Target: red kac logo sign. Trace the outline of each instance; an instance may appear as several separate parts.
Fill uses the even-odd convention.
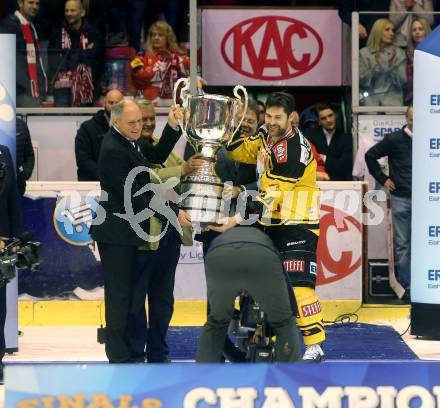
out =
[[[221,44],[221,52],[224,59],[231,68],[245,76],[262,80],[285,80],[299,76],[311,70],[321,59],[323,52],[323,43],[317,32],[310,26],[300,21],[291,18],[280,16],[261,16],[242,21],[230,29],[225,35]]]
[[[342,251],[339,255],[339,259],[334,259],[329,249],[330,243],[335,236],[331,237],[330,232],[341,234],[350,234],[351,237],[353,233],[361,233],[361,223],[353,217],[331,206],[321,204],[320,211],[321,211],[320,224],[320,235],[318,243],[317,254],[318,268],[317,285],[323,285],[328,284],[342,279],[354,272],[361,266],[362,259],[360,254],[355,256],[353,250],[347,251]],[[331,274],[330,276],[325,276],[323,269],[323,265]]]

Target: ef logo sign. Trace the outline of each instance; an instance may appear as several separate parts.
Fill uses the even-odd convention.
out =
[[[317,252],[318,268],[317,285],[323,285],[328,284],[342,279],[354,272],[361,267],[362,259],[361,250],[359,244],[361,237],[361,224],[353,217],[333,207],[321,204],[320,210],[321,214],[320,223],[320,234]]]
[[[285,80],[302,75],[313,68],[321,59],[323,52],[323,43],[317,32],[310,26],[300,21],[291,18],[280,16],[260,16],[243,21],[231,28],[224,37],[221,44],[221,52],[224,59],[231,68],[243,75],[260,80]]]

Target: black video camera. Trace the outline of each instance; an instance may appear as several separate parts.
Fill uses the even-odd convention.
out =
[[[41,242],[31,241],[32,233],[27,232],[22,234],[19,238],[2,238],[5,244],[4,248],[0,249],[0,286],[4,285],[14,278],[16,269],[29,269],[34,272],[40,270],[41,264],[41,256],[40,252]]]
[[[240,297],[240,311],[235,314],[230,333],[237,337],[237,343],[241,351],[246,353],[246,359],[251,362],[262,362],[269,363],[274,361],[275,352],[274,349],[274,344],[272,340],[273,333],[267,321],[267,316],[260,306],[245,290]]]

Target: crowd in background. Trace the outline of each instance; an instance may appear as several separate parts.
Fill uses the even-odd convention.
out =
[[[17,107],[50,106],[64,107],[102,105],[103,96],[110,88],[118,88],[134,96],[143,96],[159,105],[168,105],[173,84],[179,77],[187,76],[189,71],[188,30],[189,1],[120,0],[71,0],[66,2],[45,0],[5,0],[0,9],[0,32],[16,33],[17,37]],[[431,13],[440,9],[440,0],[359,0],[269,1],[199,0],[197,6],[238,6],[261,7],[267,6],[296,7],[337,8],[342,21],[351,25],[351,12],[360,11],[359,39],[360,55],[360,104],[365,105],[395,106],[412,103],[413,56],[415,48],[438,23],[438,17]],[[28,45],[35,50],[36,62],[29,61],[24,52]],[[28,22],[30,29],[26,37],[23,30]]]

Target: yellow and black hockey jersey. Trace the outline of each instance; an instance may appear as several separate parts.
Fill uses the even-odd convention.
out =
[[[257,164],[259,193],[257,199],[263,206],[260,222],[264,225],[297,225],[309,230],[319,236],[319,189],[316,183],[316,170],[317,164],[307,140],[296,126],[286,133],[280,140],[273,142],[268,134],[267,129],[263,126],[256,135],[251,136],[243,135],[236,135],[227,146],[228,157],[237,161],[250,164]]]

